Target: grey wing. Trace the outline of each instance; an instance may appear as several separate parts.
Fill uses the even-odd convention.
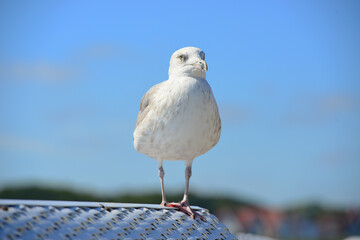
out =
[[[153,102],[154,96],[164,82],[158,83],[160,84],[155,85],[146,92],[141,101],[140,105],[140,109],[137,117],[136,124],[135,128],[137,128],[141,123],[146,116],[150,109],[150,105],[151,106]]]

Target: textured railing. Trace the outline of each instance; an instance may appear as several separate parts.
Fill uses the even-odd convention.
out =
[[[0,200],[0,239],[236,239],[236,237],[230,233],[227,227],[205,209],[194,207],[206,220],[197,219],[193,219],[183,213],[171,208],[162,207],[158,205],[83,202],[53,201],[15,200]]]

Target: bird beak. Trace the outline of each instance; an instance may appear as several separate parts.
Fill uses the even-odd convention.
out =
[[[202,62],[202,68],[206,71],[208,71],[208,66],[205,60],[200,61]]]
[[[198,67],[196,68],[200,68],[205,71],[209,70],[208,69],[208,66],[206,62],[204,61],[206,60],[200,60],[192,64],[189,64]]]

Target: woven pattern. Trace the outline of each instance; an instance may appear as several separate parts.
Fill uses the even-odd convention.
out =
[[[90,206],[65,206],[67,202],[62,202],[64,206],[58,204],[53,206],[44,204],[40,205],[24,201],[20,204],[8,204],[12,201],[8,199],[8,202],[0,201],[0,239],[114,239],[236,239],[222,223],[214,216],[204,209],[198,210],[201,215],[206,218],[206,222],[199,219],[193,219],[181,212],[174,209],[164,208],[156,208],[146,205],[108,207],[106,203],[100,204],[87,204]]]

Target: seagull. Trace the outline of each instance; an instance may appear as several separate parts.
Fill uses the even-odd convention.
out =
[[[169,71],[169,79],[153,86],[146,93],[143,97],[140,104],[140,110],[137,117],[135,129],[133,134],[134,140],[134,146],[137,151],[146,155],[158,161],[158,169],[161,186],[162,199],[161,206],[177,208],[193,218],[198,217],[205,220],[190,207],[188,196],[189,192],[189,183],[192,172],[192,163],[195,158],[205,153],[215,146],[219,140],[221,132],[221,120],[219,114],[218,107],[211,88],[206,79],[206,72],[208,68],[205,58],[205,53],[201,49],[194,47],[186,47],[175,51],[171,57]],[[166,199],[164,187],[164,178],[165,172],[163,168],[163,160],[173,161],[178,160],[185,161],[185,189],[183,199],[178,203],[169,203]]]

